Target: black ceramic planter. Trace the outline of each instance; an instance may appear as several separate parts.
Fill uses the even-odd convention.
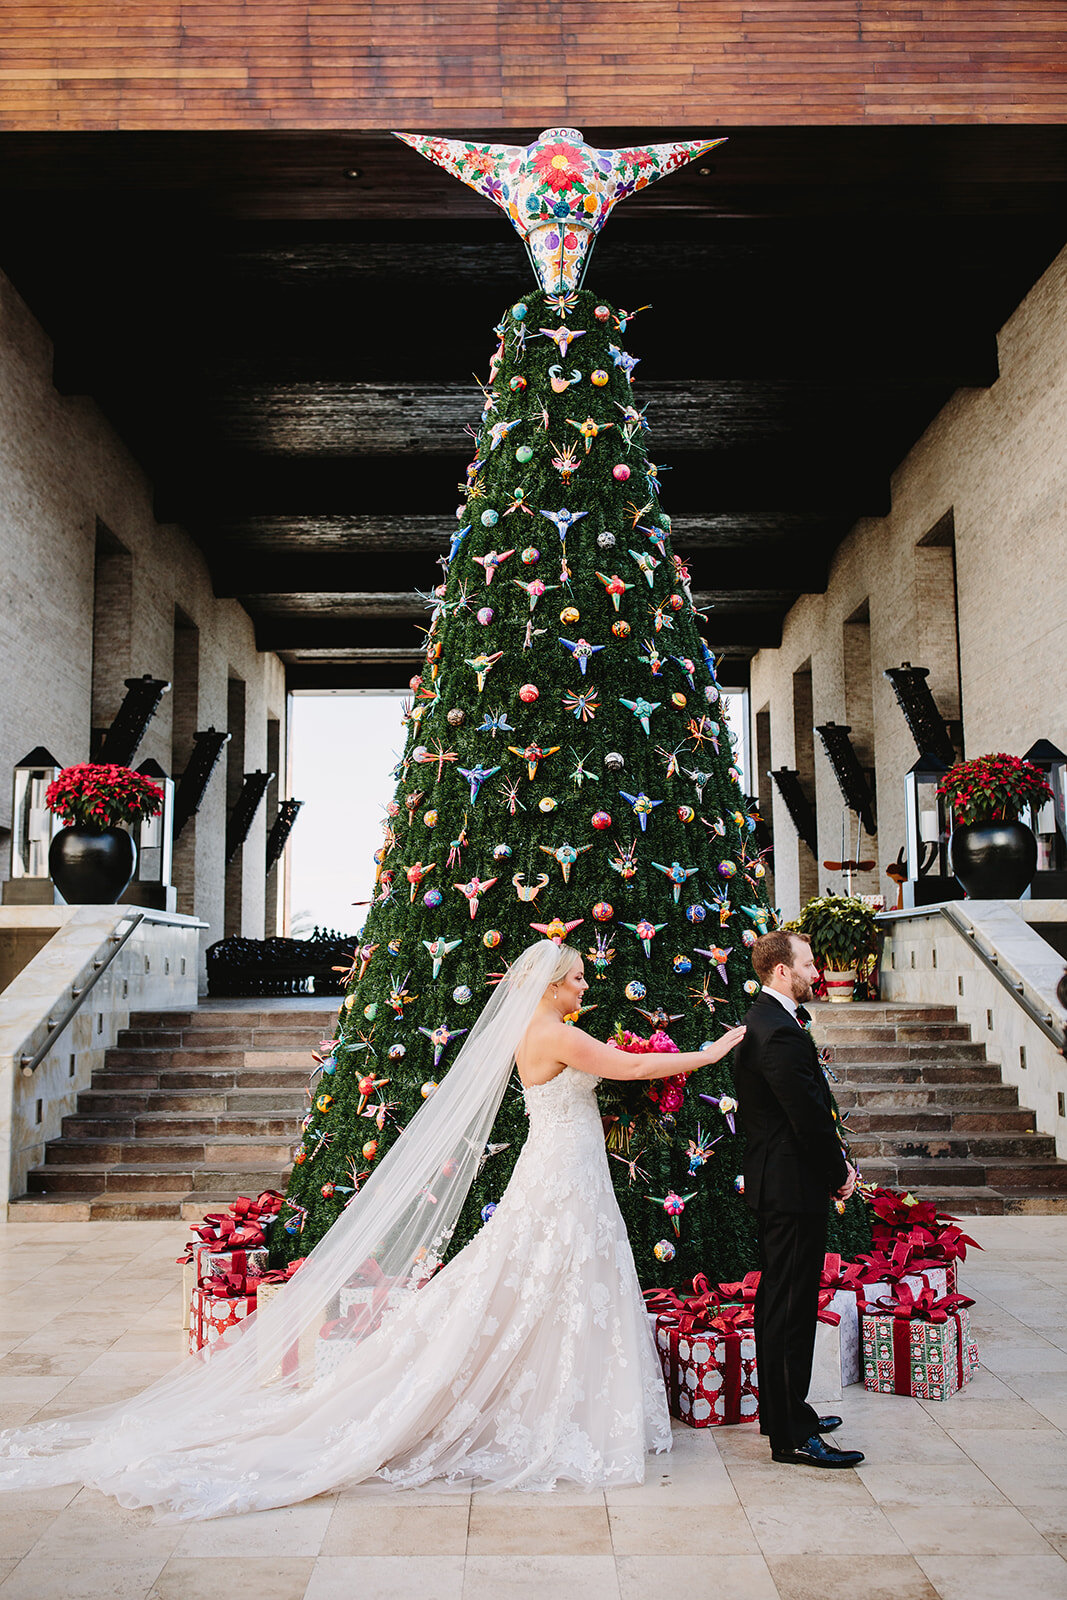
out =
[[[52,879],[66,903],[73,905],[115,903],[133,877],[137,858],[136,846],[131,834],[122,829],[92,830],[76,825],[62,829],[52,840],[49,853],[49,870]]]
[[[953,830],[950,843],[950,860],[953,873],[968,895],[977,899],[1018,899],[1033,879],[1037,864],[1037,842],[1031,829],[1019,821],[962,824]]]

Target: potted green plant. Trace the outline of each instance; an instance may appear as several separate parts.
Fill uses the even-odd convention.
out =
[[[136,771],[117,765],[83,763],[63,770],[46,791],[46,806],[63,820],[64,826],[51,842],[48,871],[67,904],[114,904],[131,879],[137,862],[136,843],[127,828],[157,814],[163,805],[163,792],[156,784]]]
[[[1053,795],[1042,770],[1032,763],[1002,752],[955,763],[942,778],[938,791],[949,803],[953,821],[949,849],[952,871],[969,897],[1018,899],[1032,880],[1037,864],[1037,846],[1033,831],[1019,819],[1029,806],[1038,806]]]
[[[823,970],[828,999],[838,1003],[853,1000],[858,969],[876,952],[878,931],[874,913],[865,901],[855,896],[829,894],[813,898],[804,907],[793,928],[809,942],[816,962]]]

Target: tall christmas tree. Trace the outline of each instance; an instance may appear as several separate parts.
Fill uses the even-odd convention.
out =
[[[757,984],[747,955],[758,934],[773,925],[752,808],[742,792],[723,703],[684,562],[675,554],[648,443],[652,424],[636,401],[627,314],[578,287],[595,233],[616,200],[708,148],[706,142],[597,152],[572,130],[550,130],[528,149],[412,137],[407,142],[502,205],[525,238],[542,287],[510,306],[497,326],[473,457],[432,612],[378,863],[378,881],[332,1041],[326,1041],[311,1082],[311,1105],[288,1189],[283,1252],[301,1256],[324,1234],[448,1068],[497,975],[538,936],[568,941],[585,954],[591,982],[580,1024],[600,1038],[664,1030],[680,1050],[693,1050],[740,1020]],[[600,1085],[611,1164],[640,1275],[648,1283],[737,1276],[755,1264],[754,1226],[738,1192],[742,1151],[728,1060],[674,1084]],[[524,1140],[525,1110],[515,1079],[452,1242],[455,1250],[490,1216]],[[849,1253],[867,1240],[865,1215],[858,1201],[831,1222],[832,1245]]]

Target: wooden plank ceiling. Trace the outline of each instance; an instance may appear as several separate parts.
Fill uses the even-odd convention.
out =
[[[519,241],[496,209],[381,133],[170,133],[0,133],[1,263],[55,341],[55,381],[62,392],[94,395],[153,479],[158,520],[185,524],[207,555],[218,594],[237,597],[254,619],[259,647],[280,653],[294,689],[403,685],[417,662],[423,591],[435,583],[481,402],[473,375],[486,373],[497,317],[532,281]],[[595,250],[588,284],[620,306],[653,304],[627,331],[656,460],[665,466],[663,497],[709,617],[708,637],[741,683],[752,652],[778,642],[783,616],[799,592],[823,590],[832,553],[853,522],[888,511],[892,470],[957,386],[989,386],[997,377],[996,331],[1067,238],[1067,127],[741,128],[720,151],[622,204]],[[586,128],[600,145],[695,135],[699,129]],[[506,135],[523,143],[536,128]]]

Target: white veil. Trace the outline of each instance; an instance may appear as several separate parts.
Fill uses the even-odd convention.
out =
[[[481,1013],[438,1090],[423,1105],[324,1238],[265,1309],[233,1327],[209,1350],[193,1356],[131,1400],[0,1434],[0,1490],[76,1481],[94,1484],[128,1505],[156,1504],[181,1509],[184,1487],[216,1472],[227,1479],[246,1466],[250,1447],[273,1445],[256,1451],[256,1473],[275,1477],[276,1504],[302,1497],[284,1447],[287,1437],[312,1433],[330,1420],[323,1387],[332,1374],[317,1375],[309,1354],[324,1323],[333,1320],[332,1335],[355,1347],[368,1337],[435,1271],[472,1183],[512,1072],[515,1053],[560,960],[560,947],[547,939],[528,948],[514,963]],[[339,1319],[341,1290],[362,1270],[373,1291],[364,1310]]]

